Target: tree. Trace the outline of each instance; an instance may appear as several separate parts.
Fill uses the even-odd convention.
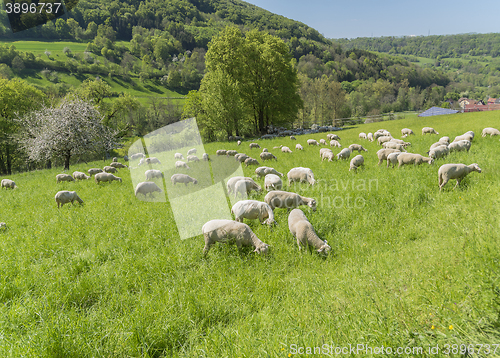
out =
[[[64,169],[69,170],[71,156],[77,155],[100,154],[116,147],[115,134],[110,128],[102,124],[102,117],[98,110],[91,104],[78,98],[70,101],[64,100],[58,108],[43,107],[40,111],[30,112],[16,119],[23,127],[16,137],[17,141],[27,154],[30,160],[36,161],[49,160],[53,157],[59,157],[64,159]]]

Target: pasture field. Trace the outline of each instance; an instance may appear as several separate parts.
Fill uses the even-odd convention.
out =
[[[391,347],[394,357],[458,357],[467,344],[475,350],[471,357],[500,356],[500,295],[499,256],[500,232],[499,137],[481,138],[483,127],[499,127],[499,112],[484,112],[392,121],[360,125],[337,133],[344,148],[353,142],[364,145],[365,167],[349,173],[349,161],[320,162],[319,147],[306,146],[307,138],[326,138],[326,133],[297,137],[297,142],[286,138],[256,141],[278,157],[278,162],[264,163],[286,174],[293,166],[311,167],[318,183],[314,186],[284,183],[284,189],[317,199],[318,211],[302,207],[320,237],[327,240],[333,251],[327,259],[299,250],[288,229],[286,209],[275,209],[278,225],[272,229],[257,222],[246,221],[261,240],[271,245],[271,253],[264,258],[246,249],[240,255],[235,246],[216,244],[203,259],[203,236],[180,240],[169,202],[143,202],[135,199],[129,169],[120,169],[118,174],[124,181],[97,185],[93,180],[55,184],[60,168],[11,175],[19,189],[0,191],[0,221],[7,221],[8,229],[0,234],[0,355],[4,357],[313,357],[336,356],[330,348],[364,345],[358,356],[377,356],[375,348]],[[470,152],[453,153],[431,166],[392,168],[377,165],[378,144],[358,139],[358,133],[386,128],[398,139],[404,126],[414,130],[409,151],[422,154],[444,134],[452,138],[472,129],[476,134]],[[456,190],[452,180],[439,193],[437,172],[440,164],[477,162],[483,173],[471,173]],[[58,209],[53,197],[58,190],[75,190],[86,203]],[[235,149],[258,159],[259,149],[250,150],[246,141],[239,147],[234,143],[210,143],[203,147],[213,157],[217,149]],[[110,164],[99,162],[72,165],[70,173]],[[420,135],[423,126],[433,126],[441,135]],[[283,143],[294,151],[289,155],[272,148]],[[255,178],[254,167],[244,168],[245,175]],[[266,192],[250,194],[252,199],[263,200]],[[294,150],[296,142],[304,145],[304,152]],[[438,345],[438,354],[428,353]],[[396,348],[408,349],[396,354]],[[165,175],[165,185],[172,185]]]
[[[20,51],[31,52],[36,55],[44,55],[45,50],[52,52],[52,56],[57,56],[62,59],[66,57],[62,52],[65,47],[69,47],[74,54],[79,52],[83,53],[87,46],[87,43],[74,42],[66,41],[0,41],[0,44],[14,45],[16,49]]]

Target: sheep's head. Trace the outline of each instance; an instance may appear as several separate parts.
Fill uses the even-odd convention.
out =
[[[198,182],[195,178],[193,181],[193,184],[198,184]]]
[[[430,161],[429,160],[429,165],[430,165],[434,164],[434,160],[432,157]]]
[[[269,245],[264,243],[254,249],[254,252],[265,255],[269,252]]]
[[[472,170],[473,171],[477,171],[475,172],[481,173],[481,170],[477,163],[474,163],[469,166]]]
[[[316,201],[313,199],[311,199],[308,204],[308,206],[312,208],[313,211],[316,211],[317,205]]]
[[[329,254],[331,250],[331,248],[328,244],[326,240],[325,240],[323,245],[316,251],[320,254],[326,255],[325,256]]]

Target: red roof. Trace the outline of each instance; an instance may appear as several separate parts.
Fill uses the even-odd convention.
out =
[[[477,104],[469,104],[464,107],[464,112],[470,112],[483,111],[500,110],[500,104],[489,104],[485,105]]]

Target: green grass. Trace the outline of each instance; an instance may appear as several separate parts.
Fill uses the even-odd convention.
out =
[[[67,57],[61,52],[65,47],[69,47],[73,53],[81,52],[83,53],[87,46],[87,43],[63,41],[0,41],[0,44],[14,45],[18,51],[33,52],[36,56],[37,54],[44,55],[45,50],[51,51],[53,56],[58,55],[62,58]]]
[[[285,173],[294,166],[306,166],[314,170],[317,186],[284,184],[284,188],[318,200],[318,211],[302,208],[321,238],[328,240],[333,253],[326,259],[299,250],[288,229],[286,210],[275,209],[278,225],[272,229],[246,220],[260,239],[273,247],[268,257],[261,257],[248,250],[239,255],[234,245],[214,245],[204,260],[202,236],[180,241],[170,204],[137,201],[128,169],[119,170],[124,182],[98,185],[91,181],[55,184],[55,175],[61,172],[60,168],[13,175],[19,189],[1,191],[0,219],[10,227],[0,235],[0,333],[0,356],[14,357],[288,357],[293,345],[315,347],[325,344],[339,346],[363,344],[373,347],[424,347],[424,351],[439,344],[441,357],[446,344],[498,344],[500,281],[498,273],[500,230],[498,137],[483,138],[479,135],[484,127],[498,127],[498,113],[486,112],[424,118],[415,118],[362,125],[338,133],[343,147],[355,142],[365,146],[365,166],[356,174],[348,171],[349,162],[320,162],[319,148],[306,146],[307,138],[326,138],[326,133],[258,142],[277,156],[279,161],[265,164]],[[470,153],[454,153],[432,165],[391,169],[376,164],[378,145],[358,139],[358,133],[384,128],[398,138],[403,127],[413,128],[410,151],[422,154],[442,135],[453,137],[472,129],[476,134]],[[439,193],[437,172],[441,163],[478,163],[484,172],[470,174],[456,190],[451,182]],[[58,190],[76,190],[86,204],[57,208],[53,197]],[[217,149],[235,149],[257,158],[260,150],[249,150],[247,141],[238,146],[234,143],[209,143],[203,147],[212,157]],[[70,172],[104,166],[103,161],[72,166]],[[433,126],[441,135],[420,135],[423,126]],[[271,148],[281,144],[291,146],[293,154],[285,154]],[[255,177],[251,167],[244,169],[245,175]],[[297,142],[304,146],[303,152],[293,150]],[[323,355],[291,354],[296,358]],[[265,193],[250,195],[262,201]]]

